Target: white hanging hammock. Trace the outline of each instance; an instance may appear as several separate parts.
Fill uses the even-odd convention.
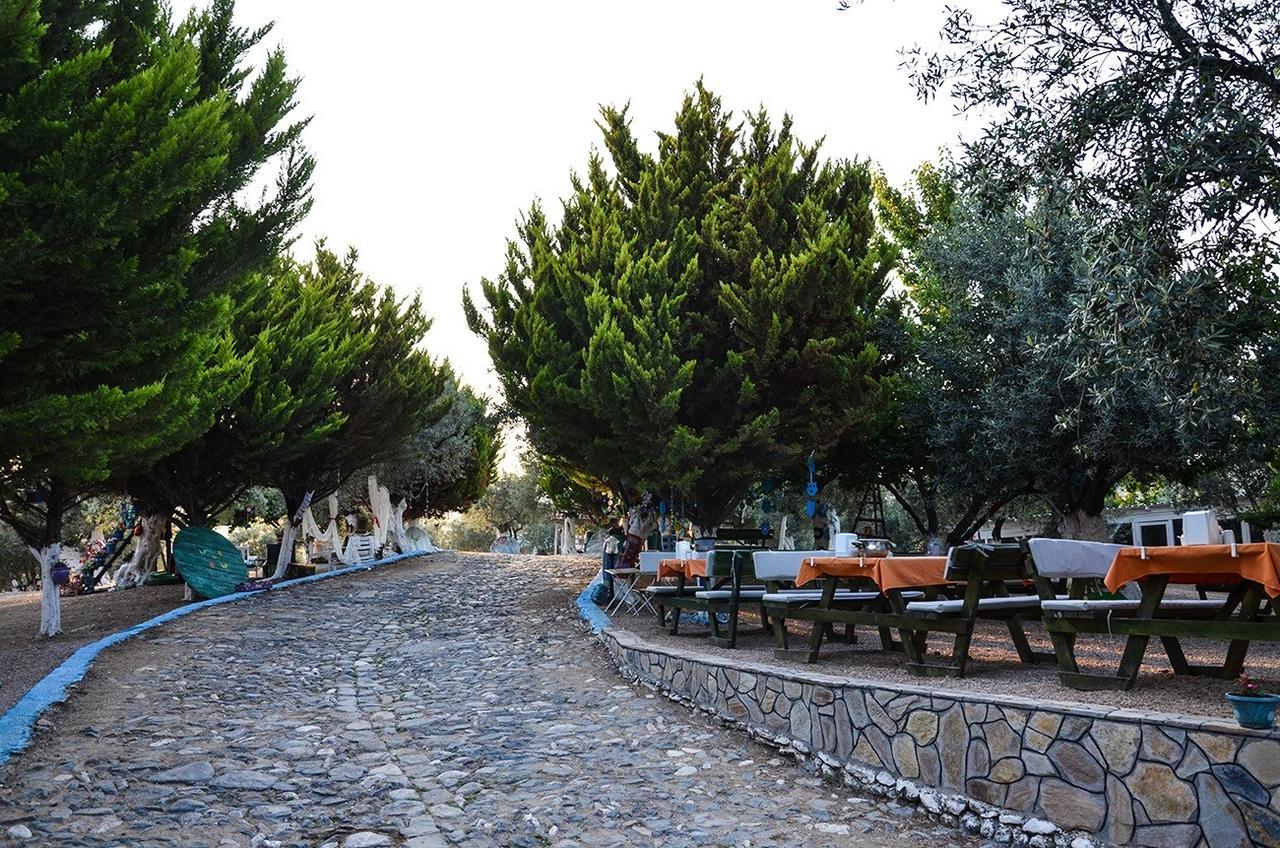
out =
[[[403,517],[407,507],[407,500],[403,499],[393,507],[388,488],[380,485],[373,474],[368,479],[370,505],[373,514],[375,543],[379,548],[390,539],[401,553],[432,553],[440,550],[433,543],[428,533],[421,527],[410,528],[413,532],[405,528]]]
[[[416,526],[406,529],[402,520],[408,503],[403,499],[393,508],[388,488],[379,484],[375,475],[368,477],[369,501],[373,518],[372,548],[376,551],[390,540],[401,553],[432,553],[439,550],[424,529]],[[330,519],[327,526],[321,530],[309,506],[303,513],[301,528],[304,538],[318,541],[328,547],[336,558],[345,565],[353,565],[368,560],[368,551],[362,551],[361,541],[366,541],[356,533],[344,540],[338,528],[338,499],[336,494],[329,494],[328,503]]]

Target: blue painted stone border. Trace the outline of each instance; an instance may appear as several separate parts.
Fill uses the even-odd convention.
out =
[[[38,682],[12,707],[0,717],[0,767],[29,743],[35,722],[48,707],[65,700],[68,688],[81,680],[96,657],[105,649],[155,627],[199,610],[252,597],[285,588],[371,569],[426,554],[415,552],[388,557],[369,563],[280,582],[270,590],[238,593],[184,605],[80,647],[66,660]]]

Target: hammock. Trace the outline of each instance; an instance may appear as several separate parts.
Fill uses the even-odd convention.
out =
[[[401,553],[432,553],[439,550],[424,529],[417,527],[411,528],[418,532],[410,534],[405,528],[403,516],[407,508],[407,500],[402,499],[394,507],[391,501],[389,489],[379,484],[375,475],[368,477],[369,500],[373,516],[375,545],[381,547],[390,539]]]
[[[370,475],[368,479],[369,500],[373,521],[372,545],[368,545],[367,538],[354,533],[344,540],[337,526],[338,502],[337,494],[329,494],[328,503],[330,519],[325,529],[321,530],[309,506],[303,512],[301,529],[305,539],[315,540],[329,549],[332,556],[345,565],[355,565],[371,559],[371,552],[380,549],[390,540],[401,553],[431,553],[439,551],[425,530],[416,526],[406,530],[402,519],[408,502],[403,499],[393,508],[388,488],[379,484],[375,475]]]

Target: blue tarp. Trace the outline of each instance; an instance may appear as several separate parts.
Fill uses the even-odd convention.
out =
[[[598,633],[610,625],[610,619],[601,608],[591,601],[592,591],[602,582],[601,576],[598,572],[594,579],[582,591],[577,597],[576,604],[580,617],[590,625],[593,633]]]

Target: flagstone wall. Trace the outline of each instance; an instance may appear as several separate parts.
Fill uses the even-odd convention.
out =
[[[969,831],[1004,843],[1082,847],[1093,842],[1178,848],[1248,845],[1280,846],[1280,733],[1243,730],[1231,722],[1152,712],[1076,706],[1025,698],[942,692],[936,689],[840,679],[801,668],[753,663],[647,644],[632,632],[610,626],[600,636],[623,674],[750,731],[754,736],[802,756],[816,757],[822,770],[853,785],[903,797]]]

